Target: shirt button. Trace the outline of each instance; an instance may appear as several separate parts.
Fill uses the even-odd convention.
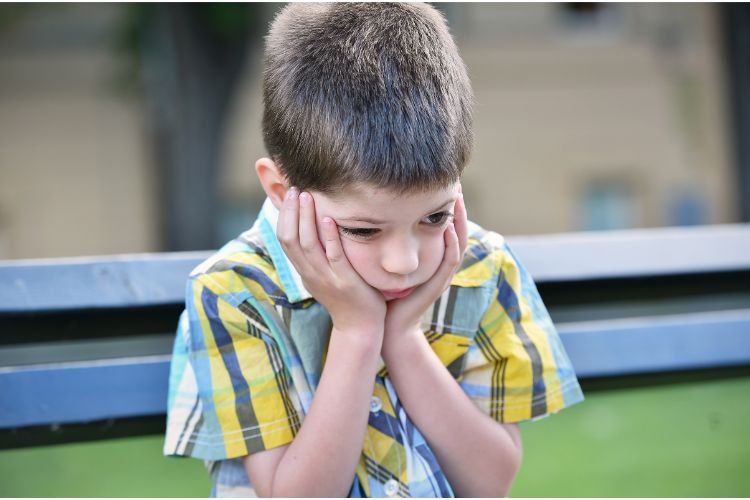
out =
[[[382,404],[381,400],[377,396],[373,396],[371,399],[370,406],[370,410],[372,413],[376,413],[381,410],[382,406]]]
[[[399,488],[398,482],[394,479],[390,479],[384,484],[384,488],[385,494],[389,497],[393,497],[397,496]]]

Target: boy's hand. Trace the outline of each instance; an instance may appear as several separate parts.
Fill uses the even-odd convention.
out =
[[[324,241],[324,248],[319,239],[317,228],[314,201],[309,192],[298,193],[297,188],[289,188],[280,211],[277,228],[277,236],[286,254],[299,273],[306,288],[329,312],[335,329],[346,332],[370,332],[374,335],[382,335],[386,308],[385,301],[382,295],[363,280],[350,264],[343,250],[335,221],[327,217],[322,222],[322,234]]]
[[[443,260],[437,270],[429,280],[415,289],[410,295],[402,299],[396,299],[388,302],[385,323],[385,334],[383,348],[384,352],[394,346],[398,339],[409,332],[417,331],[421,334],[420,324],[423,315],[429,306],[433,304],[449,285],[460,263],[468,242],[468,228],[467,217],[462,194],[460,194],[454,206],[454,222],[449,224],[444,233],[445,250]]]

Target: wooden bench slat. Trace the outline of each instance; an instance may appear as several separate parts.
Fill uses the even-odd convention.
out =
[[[0,313],[17,312],[56,311],[73,309],[128,308],[180,303],[184,301],[185,287],[189,272],[210,254],[205,252],[151,254],[104,257],[92,259],[67,259],[36,262],[32,261],[8,262],[0,264]]]
[[[0,370],[0,428],[12,428],[37,425],[79,423],[101,420],[163,414],[166,410],[170,355],[144,357],[6,368]]]
[[[512,247],[537,282],[569,281],[741,270],[750,270],[750,224],[725,225],[530,236],[507,238]],[[181,303],[184,299],[185,281],[190,271],[212,252],[186,252],[65,259],[7,261],[0,263],[0,313],[47,311],[78,309],[131,307]]]
[[[625,320],[584,322],[558,325],[562,341],[580,378],[627,375],[750,364],[750,310],[722,311],[655,318],[636,318]],[[0,428],[11,428],[36,425],[78,423],[104,419],[163,414],[166,410],[169,355],[0,368]]]
[[[565,281],[703,273],[750,269],[750,224],[728,224],[720,225],[623,230],[600,232],[585,232],[516,237],[507,239],[537,282]]]
[[[556,325],[579,378],[613,376],[750,364],[750,310],[732,311],[717,311],[662,317],[633,318],[621,320],[595,321]]]

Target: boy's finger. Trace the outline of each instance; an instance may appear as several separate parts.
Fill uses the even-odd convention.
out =
[[[325,264],[325,258],[323,249],[319,240],[316,219],[314,201],[309,192],[302,192],[299,197],[300,212],[299,217],[299,241],[306,258],[313,268],[319,268]]]
[[[279,218],[277,224],[277,237],[282,245],[284,252],[300,274],[304,276],[310,267],[307,261],[307,258],[300,245],[299,238],[299,191],[295,188],[290,188],[287,193],[279,214]]]
[[[445,233],[445,239],[446,247],[444,257],[438,272],[444,275],[444,278],[450,281],[460,262],[460,244],[455,226],[454,224],[450,224]]]
[[[459,261],[459,254],[458,241],[455,229],[453,225],[449,225],[444,234],[445,242],[446,246],[443,260],[433,276],[413,294],[415,300],[430,303],[436,299],[436,297],[443,293],[450,283],[452,279]]]
[[[459,255],[462,256],[467,245],[468,241],[468,221],[467,214],[462,193],[460,194],[456,202],[454,209],[454,226],[456,235],[458,240],[459,250]]]
[[[460,262],[459,243],[455,227],[452,223],[444,233],[446,247],[444,256],[442,261],[435,276],[436,282],[440,288],[440,294],[447,287],[455,273],[457,267]]]
[[[326,257],[333,271],[339,276],[344,277],[351,276],[354,272],[343,250],[336,223],[328,216],[323,219],[323,236],[324,240]]]
[[[299,240],[302,248],[306,252],[314,250],[318,242],[314,203],[311,195],[307,192],[301,192],[299,196]]]
[[[282,206],[280,211],[276,229],[277,237],[286,250],[291,248],[298,240],[298,229],[299,225],[298,220],[298,192],[296,188],[292,187],[287,190]]]

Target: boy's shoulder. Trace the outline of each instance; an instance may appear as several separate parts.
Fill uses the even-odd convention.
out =
[[[468,242],[467,249],[482,249],[488,252],[505,249],[507,246],[504,236],[494,231],[489,230],[472,221],[468,221]]]
[[[496,282],[497,277],[506,261],[511,254],[506,240],[501,234],[487,229],[469,220],[468,225],[468,238],[467,247],[458,270],[451,283],[453,286],[473,287]]]
[[[191,271],[188,278],[188,282],[197,282],[222,296],[231,295],[238,299],[250,288],[255,289],[259,292],[266,291],[266,293],[253,293],[257,298],[263,300],[280,294],[282,288],[279,279],[278,272],[262,238],[257,223],[234,239],[228,242]]]

